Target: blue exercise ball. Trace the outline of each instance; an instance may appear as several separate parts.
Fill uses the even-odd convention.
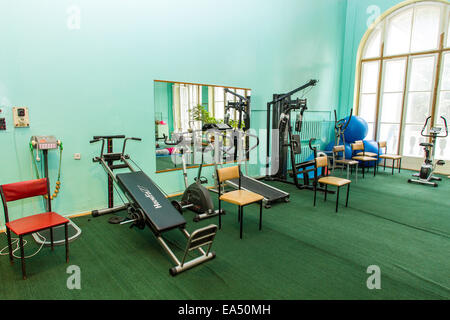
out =
[[[366,121],[361,117],[357,116],[352,116],[350,120],[350,122],[346,129],[344,133],[345,141],[347,143],[352,143],[358,140],[364,140],[368,133],[368,125]],[[348,121],[348,117],[346,117],[345,120]]]

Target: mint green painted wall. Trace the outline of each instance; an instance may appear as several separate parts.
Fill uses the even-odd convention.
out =
[[[350,109],[354,107],[355,73],[358,48],[363,36],[368,29],[367,22],[368,20],[373,21],[373,12],[367,9],[371,6],[378,6],[380,9],[380,14],[403,1],[397,0],[347,0],[347,11],[345,31],[344,54],[343,53],[341,86],[340,103],[340,107],[339,112],[341,117],[348,115]]]
[[[172,105],[173,101],[172,96],[173,95],[172,88],[173,84],[165,82],[154,82],[154,92],[155,102],[154,100],[155,117],[168,123],[169,128],[169,132],[172,132],[174,128],[173,123],[173,118]]]
[[[320,84],[308,95],[310,110],[331,110],[339,103],[339,95],[346,12],[346,0],[289,0],[277,1],[269,0],[225,1],[193,0],[189,1],[85,0],[68,1],[52,0],[29,1],[17,0],[0,2],[0,102],[7,111],[14,105],[29,106],[31,125],[29,129],[13,129],[8,115],[8,132],[0,132],[1,155],[0,160],[1,183],[30,179],[32,174],[28,144],[31,135],[52,134],[63,140],[65,148],[63,156],[62,193],[54,203],[54,210],[63,214],[71,214],[104,207],[106,203],[106,174],[98,164],[93,164],[91,160],[98,152],[99,146],[87,143],[93,135],[120,134],[142,137],[142,143],[129,143],[127,150],[147,173],[170,194],[184,189],[180,171],[155,175],[154,110],[154,94],[153,79],[159,79],[247,87],[252,89],[252,122],[256,129],[265,128],[265,105],[274,92],[286,92],[313,78],[320,79]],[[81,9],[81,30],[67,29],[67,8],[74,3]],[[13,205],[13,217],[28,215],[32,208],[43,209],[38,199]],[[57,155],[52,152],[50,160],[50,176],[55,180]],[[75,152],[82,153],[81,161],[72,160]],[[196,172],[189,171],[191,181]]]

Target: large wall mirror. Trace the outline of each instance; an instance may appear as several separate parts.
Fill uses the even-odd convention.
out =
[[[213,85],[155,80],[154,85],[155,108],[156,172],[163,172],[175,170],[182,170],[183,162],[183,155],[177,147],[170,143],[173,135],[183,133],[195,131],[201,131],[205,124],[210,123],[222,124],[226,123],[234,127],[243,128],[250,115],[250,103],[241,118],[237,107],[243,98],[250,100],[251,90],[247,88],[230,87]],[[188,168],[196,167],[201,164],[192,157],[184,154],[184,160]]]

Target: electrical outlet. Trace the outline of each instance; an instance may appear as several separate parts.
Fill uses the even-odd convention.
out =
[[[76,160],[80,160],[81,158],[81,154],[79,153],[75,153],[74,156],[75,161]]]

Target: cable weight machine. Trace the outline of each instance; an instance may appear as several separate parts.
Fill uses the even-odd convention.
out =
[[[274,94],[272,101],[267,103],[267,150],[266,181],[277,181],[292,184],[301,189],[315,190],[309,179],[309,172],[314,171],[314,159],[312,160],[299,163],[296,162],[296,156],[301,154],[301,142],[300,133],[302,128],[304,112],[308,110],[307,105],[307,99],[300,98],[292,99],[293,95],[308,88],[316,86],[319,80],[310,80],[309,82],[285,94]],[[314,152],[314,158],[318,155],[317,148],[311,145],[316,139],[314,138],[309,140],[309,148]],[[292,111],[296,111],[296,117],[294,126],[291,125]],[[300,182],[299,175],[303,173],[303,183]],[[273,170],[276,165],[276,172],[271,172],[270,164]],[[271,140],[279,144],[273,143],[272,149],[270,143]],[[320,187],[316,190],[322,191],[326,190]],[[293,180],[289,180],[288,176],[292,176]],[[294,129],[299,134],[293,134]],[[329,193],[334,193],[334,191],[326,191]],[[289,161],[292,165],[289,169]],[[276,131],[271,133],[271,129]]]

